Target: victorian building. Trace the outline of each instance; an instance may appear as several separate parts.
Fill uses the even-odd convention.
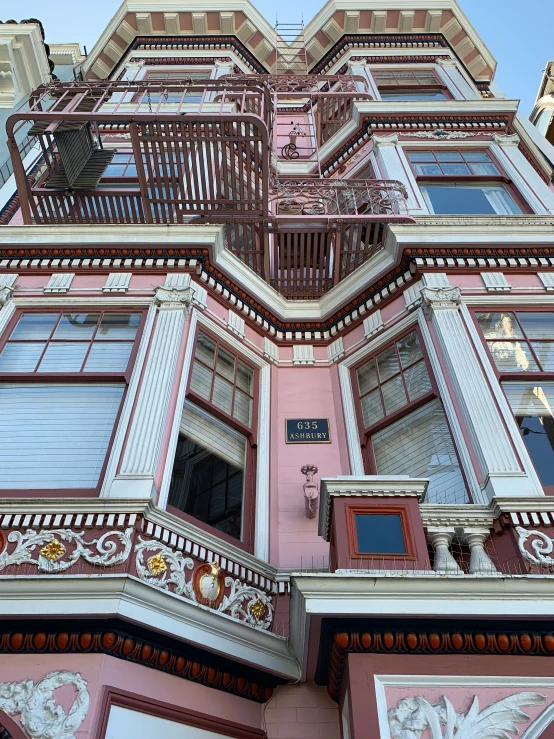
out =
[[[4,739],[216,739],[481,739],[554,737],[554,192],[551,187],[554,148],[494,83],[495,60],[455,0],[329,0],[307,25],[270,25],[247,0],[124,1],[86,58],[75,45],[45,47],[39,22],[0,24],[0,102],[7,145],[0,198],[0,718]]]
[[[554,62],[548,62],[543,74],[533,110],[530,116],[530,120],[537,128],[542,135],[552,144],[554,144]]]

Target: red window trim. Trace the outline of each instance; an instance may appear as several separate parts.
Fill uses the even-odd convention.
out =
[[[87,306],[71,306],[71,311],[61,305],[55,308],[18,308],[7,325],[0,339],[0,353],[1,353],[22,314],[35,313],[39,314],[50,313],[60,314],[69,312],[126,313],[140,313],[141,317],[125,373],[15,373],[0,373],[0,383],[56,383],[63,384],[109,382],[126,383],[109,441],[97,485],[93,488],[69,488],[1,489],[3,497],[27,498],[32,496],[60,498],[75,497],[98,497],[102,487],[108,462],[128,391],[129,383],[142,337],[147,311],[142,307],[117,307],[106,309]]]
[[[185,397],[224,423],[245,436],[247,442],[246,447],[246,457],[244,469],[244,484],[242,524],[242,540],[236,539],[182,511],[172,506],[167,506],[168,511],[174,515],[222,539],[239,548],[252,553],[254,545],[256,489],[257,447],[257,437],[259,394],[259,369],[245,358],[230,347],[227,343],[204,326],[196,326],[194,338],[194,348],[187,383]],[[198,337],[199,333],[203,333],[210,337],[216,343],[252,369],[254,374],[252,418],[252,427],[248,428],[231,416],[219,409],[210,402],[195,393],[190,387]],[[213,370],[215,376],[215,364]]]
[[[506,185],[506,189],[524,214],[532,214],[533,212],[529,205],[513,182],[507,175],[500,163],[488,147],[480,147],[468,149],[451,148],[413,147],[407,146],[404,150],[412,173],[419,185],[432,184],[439,184],[443,182],[479,183],[483,184],[490,183],[501,183]],[[423,152],[428,151],[434,153],[438,151],[459,153],[463,156],[464,152],[485,152],[498,171],[499,175],[422,175],[417,173],[409,157],[409,152]]]
[[[350,557],[354,559],[371,559],[416,561],[417,557],[408,507],[402,504],[382,506],[359,505],[352,504],[345,507],[348,544]],[[400,519],[403,539],[406,551],[404,553],[360,552],[358,548],[358,541],[355,518],[358,515],[398,515]]]
[[[491,366],[499,384],[502,392],[506,398],[503,386],[503,381],[526,382],[538,380],[554,382],[554,372],[537,371],[515,372],[501,372],[498,368],[490,350],[482,329],[477,319],[477,314],[490,312],[499,313],[512,313],[516,314],[521,313],[554,313],[554,306],[533,306],[525,307],[513,306],[501,307],[497,305],[473,307],[470,311],[473,322],[480,337]],[[529,345],[533,358],[537,361],[534,350],[531,345],[531,340],[527,338],[525,331],[518,321],[518,325],[525,338],[521,339]],[[546,495],[554,496],[554,485],[545,485],[540,482]],[[541,479],[537,470],[537,478]],[[533,459],[529,456],[534,467]],[[496,341],[503,341],[502,338]]]

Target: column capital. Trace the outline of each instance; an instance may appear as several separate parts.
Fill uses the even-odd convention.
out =
[[[456,65],[456,61],[450,57],[448,58],[440,58],[436,60],[436,64],[441,67],[455,67]]]
[[[515,147],[519,146],[520,142],[520,137],[516,134],[498,134],[494,133],[491,137],[492,141],[499,146],[504,147]]]
[[[398,145],[399,139],[398,134],[382,135],[375,135],[375,133],[372,137],[372,141],[374,142],[374,145],[379,147],[386,146],[394,146]]]
[[[214,62],[214,66],[219,69],[232,69],[233,67],[233,62],[231,61],[225,61],[216,59]]]
[[[431,319],[434,311],[441,310],[457,310],[461,304],[461,291],[459,287],[453,286],[451,287],[428,287],[422,288],[421,293],[423,300],[423,306],[425,317],[429,320]]]
[[[187,311],[191,304],[193,298],[194,292],[193,288],[189,286],[181,288],[175,287],[159,286],[155,288],[155,300],[160,310],[183,310]]]
[[[0,308],[4,306],[11,298],[14,291],[12,287],[4,285],[0,283]]]

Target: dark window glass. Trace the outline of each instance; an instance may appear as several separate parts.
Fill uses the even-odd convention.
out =
[[[525,444],[543,485],[554,485],[554,382],[533,383],[519,382],[506,382],[502,385],[507,397],[521,432]]]
[[[406,554],[406,549],[403,534],[400,514],[355,514],[358,553],[383,554]]]
[[[420,100],[443,100],[447,99],[446,95],[440,90],[426,89],[422,88],[421,90],[412,90],[408,89],[400,90],[380,90],[380,95],[383,100],[403,101]]]
[[[520,214],[521,210],[504,187],[500,185],[473,185],[457,184],[449,186],[443,185],[426,184],[422,186],[422,190],[429,200],[433,213],[438,214],[500,214],[504,215],[513,214]]]
[[[226,534],[237,539],[241,539],[243,492],[243,470],[228,463],[186,437],[181,435],[177,447],[169,493],[169,504]]]

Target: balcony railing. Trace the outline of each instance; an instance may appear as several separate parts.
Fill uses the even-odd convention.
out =
[[[408,219],[405,190],[400,182],[310,179],[270,179],[271,141],[275,136],[275,108],[290,100],[295,106],[307,104],[310,116],[315,94],[320,111],[324,95],[339,95],[333,109],[338,114],[347,95],[352,98],[361,82],[355,78],[306,76],[300,78],[229,76],[216,80],[135,82],[59,83],[39,88],[30,100],[30,110],[12,115],[7,124],[8,140],[25,224],[184,224],[192,221],[223,223],[227,248],[289,299],[315,299],[353,272],[382,247],[388,222]],[[16,140],[19,130],[30,125],[29,135],[36,136],[42,148],[43,164],[29,181]],[[117,175],[113,157],[125,153],[131,166],[124,176]]]

